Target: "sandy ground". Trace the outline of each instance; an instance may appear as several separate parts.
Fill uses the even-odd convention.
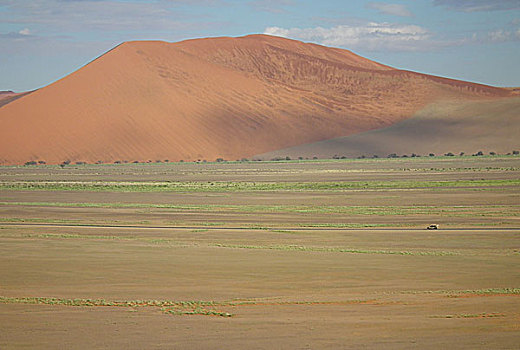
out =
[[[0,344],[1,349],[39,348],[210,349],[217,348],[290,349],[400,349],[405,348],[516,349],[520,334],[519,269],[518,186],[493,189],[471,189],[334,192],[224,192],[220,193],[19,191],[0,190]],[[418,180],[460,177],[493,180],[518,178],[518,159],[505,157],[492,159],[416,159],[401,163],[390,160],[355,162],[256,164],[219,164],[149,165],[149,176],[221,177],[228,181],[235,176],[242,182],[261,176],[270,181],[326,181],[344,175],[345,182],[364,178],[365,174],[381,180],[393,172]],[[89,167],[64,169],[36,167],[1,168],[0,181],[48,180],[53,173],[64,178],[134,181],[141,167],[129,165],[117,167]],[[397,214],[306,213],[282,212],[293,204],[315,206],[349,206],[399,208],[414,206],[438,210],[466,210],[458,216],[446,211],[435,217],[413,211]],[[60,207],[55,203],[168,203],[218,206],[217,211],[205,212],[202,206],[188,211],[163,209]],[[381,223],[382,228],[299,227],[303,223]],[[278,210],[253,212],[224,209],[226,205],[248,206],[278,204]],[[146,303],[153,300],[175,302],[177,312],[196,311],[194,315],[166,313],[170,309]],[[443,220],[439,231],[426,231],[424,227],[434,219]],[[174,228],[173,221],[194,224],[196,228]],[[88,305],[87,299],[107,301],[105,306]],[[181,301],[207,302],[198,309]],[[207,310],[233,315],[229,317],[203,314]],[[98,227],[72,226],[76,223],[98,223]],[[136,222],[139,227],[107,227],[112,223],[129,226]],[[163,224],[170,228],[150,229],[146,225]],[[78,298],[80,306],[65,305]],[[127,306],[115,305],[115,300],[128,302]],[[403,228],[394,224],[411,223]]]

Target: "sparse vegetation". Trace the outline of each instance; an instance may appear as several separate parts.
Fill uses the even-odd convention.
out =
[[[242,325],[263,327],[281,315],[288,315],[299,324],[317,318],[349,325],[363,315],[362,323],[380,322],[400,329],[420,323],[426,328],[455,326],[461,332],[492,324],[499,330],[514,324],[519,293],[515,265],[520,255],[517,240],[520,204],[514,202],[520,186],[518,159],[512,156],[452,157],[418,158],[409,153],[407,157],[371,159],[282,160],[275,164],[237,161],[198,163],[103,165],[71,166],[62,171],[57,166],[27,167],[5,167],[0,184],[3,195],[0,204],[0,243],[6,268],[0,274],[6,296],[0,299],[0,306],[25,321],[45,331],[70,320],[80,320],[72,326],[89,334],[93,323],[102,330],[107,322],[122,320],[131,329],[174,322],[198,329],[222,329]],[[441,229],[435,232],[424,229],[430,223],[439,223]]]
[[[80,181],[52,181],[38,182],[34,181],[0,182],[0,189],[7,190],[36,190],[59,191],[106,191],[129,192],[223,192],[252,191],[331,191],[366,190],[401,189],[405,188],[410,189],[436,190],[443,189],[477,188],[481,189],[514,186],[520,185],[520,179],[502,180],[490,180],[420,181],[395,180],[383,181],[360,181],[338,182],[283,182],[279,183],[259,182],[230,182],[226,181],[218,182],[110,182]]]

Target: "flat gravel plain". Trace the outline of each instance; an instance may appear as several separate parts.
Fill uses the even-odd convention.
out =
[[[520,160],[518,156],[384,158],[380,159],[261,162],[181,163],[0,167],[0,348],[79,349],[212,349],[216,348],[249,349],[410,349],[517,349],[520,334]],[[439,224],[439,230],[425,230],[432,223]]]

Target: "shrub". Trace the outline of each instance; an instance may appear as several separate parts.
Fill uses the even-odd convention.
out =
[[[494,156],[495,154],[496,156],[496,152],[491,151],[490,153],[489,151],[489,154]]]
[[[449,153],[446,153],[443,155],[448,156],[453,156],[455,155],[451,152],[447,152]]]
[[[434,157],[436,155],[433,153],[429,153],[430,158],[431,157]]]
[[[317,156],[312,156],[314,157],[311,159],[316,160],[319,158]]]
[[[392,153],[388,155],[387,158],[398,158],[398,155],[396,153]]]
[[[42,164],[40,165],[46,164],[46,162],[42,160],[38,161],[38,164]]]
[[[286,155],[285,160],[291,160],[291,159],[288,155],[287,157]]]
[[[479,156],[483,156],[483,152],[481,151],[479,151],[474,155]]]
[[[35,161],[29,161],[24,164],[25,165],[27,166],[28,165],[35,165],[38,163]]]
[[[226,161],[222,158],[218,158],[217,157],[216,162],[223,162]]]
[[[519,155],[520,153],[520,151],[516,150],[513,150],[512,153],[514,155]]]

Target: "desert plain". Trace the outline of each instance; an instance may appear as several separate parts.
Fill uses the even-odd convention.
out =
[[[105,348],[146,349],[408,349],[516,349],[520,338],[520,200],[520,156],[473,156],[282,161],[151,163],[131,164],[6,166],[0,168],[0,348],[79,349]],[[425,230],[429,224],[439,224],[439,230]]]

